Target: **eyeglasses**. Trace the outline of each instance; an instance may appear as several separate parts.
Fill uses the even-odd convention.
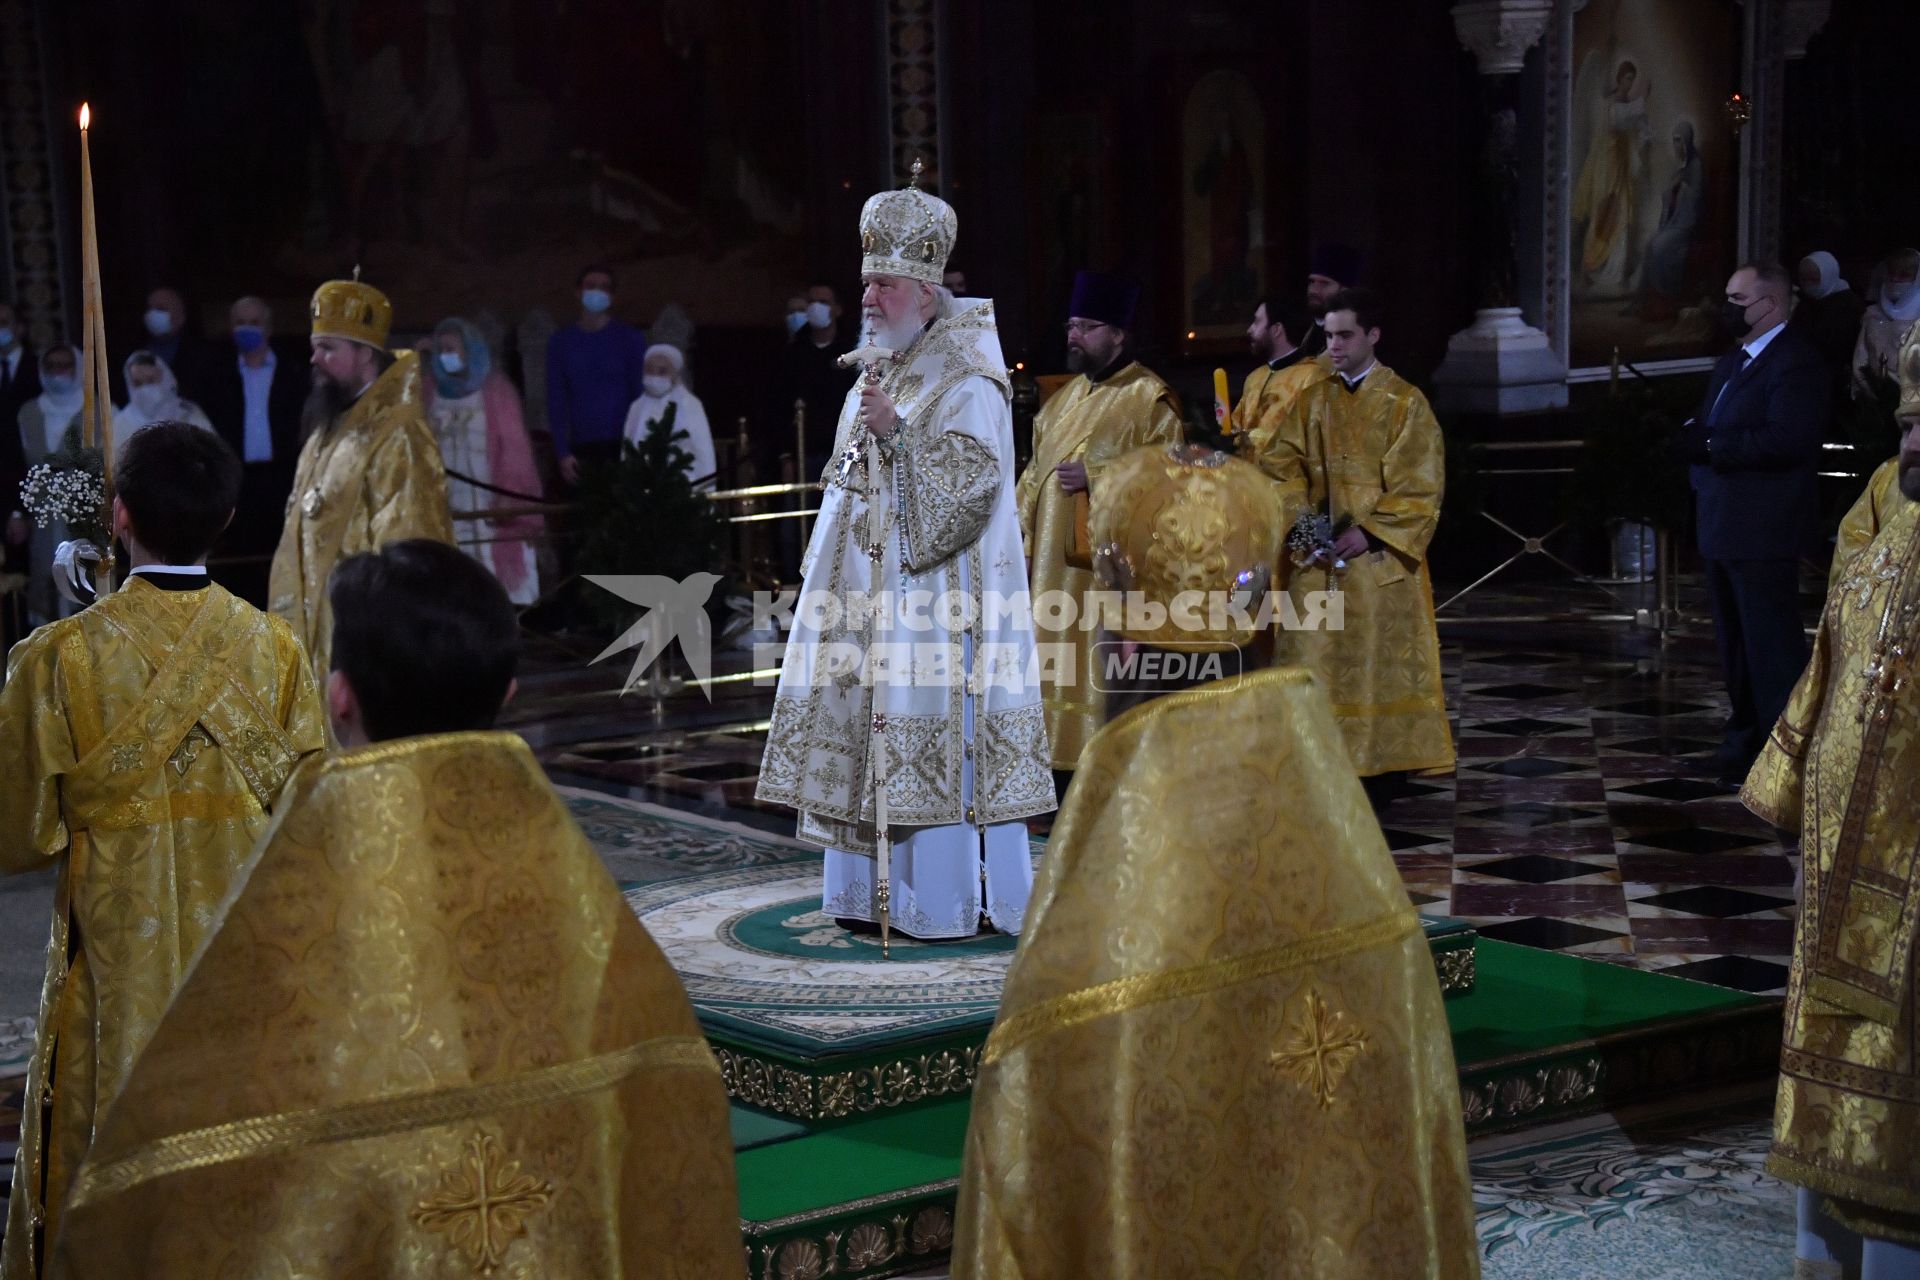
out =
[[[1102,328],[1111,327],[1107,322],[1076,320],[1069,320],[1064,327],[1066,333],[1070,336],[1077,334],[1086,334]]]

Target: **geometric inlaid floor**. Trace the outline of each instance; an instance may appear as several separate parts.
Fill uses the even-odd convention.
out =
[[[1662,650],[1644,633],[1546,624],[1489,636],[1443,632],[1443,666],[1460,762],[1453,776],[1419,781],[1383,813],[1382,827],[1410,892],[1424,912],[1466,918],[1490,938],[1656,969],[1759,994],[1783,990],[1793,930],[1797,852],[1686,759],[1717,744],[1726,704],[1710,647],[1694,641]],[[612,784],[639,797],[791,833],[791,814],[753,801],[770,693],[731,689],[727,715],[703,706],[700,724],[678,729],[641,716],[604,704],[570,734],[557,718],[539,724],[537,678],[523,694],[522,723],[548,767],[572,780]]]

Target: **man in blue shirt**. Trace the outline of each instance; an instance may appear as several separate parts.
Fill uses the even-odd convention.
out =
[[[585,268],[579,278],[581,317],[572,325],[555,333],[549,340],[547,355],[548,416],[561,477],[571,486],[580,484],[582,467],[617,462],[627,410],[643,391],[642,372],[647,343],[643,333],[611,315],[615,278],[611,270],[597,265]]]

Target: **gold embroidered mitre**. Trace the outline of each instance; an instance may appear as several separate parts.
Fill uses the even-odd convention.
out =
[[[1187,652],[1224,651],[1249,644],[1283,544],[1282,513],[1274,487],[1254,465],[1199,444],[1141,449],[1110,464],[1097,487],[1091,504],[1090,533],[1094,571],[1107,588],[1136,593],[1166,613],[1157,627],[1136,627],[1136,610],[1128,607],[1120,636],[1159,648]]]
[[[1902,417],[1920,417],[1920,322],[1908,329],[1902,344],[1897,365],[1900,393],[1897,414]]]
[[[358,280],[356,268],[356,278],[351,280],[333,280],[323,283],[314,293],[310,308],[312,334],[316,337],[339,337],[384,350],[391,329],[392,307],[388,298],[379,290]]]
[[[943,282],[945,265],[957,237],[957,217],[949,204],[911,184],[905,188],[877,193],[865,203],[860,220],[863,256],[861,274],[899,276],[938,285]],[[917,161],[913,183],[919,180]]]

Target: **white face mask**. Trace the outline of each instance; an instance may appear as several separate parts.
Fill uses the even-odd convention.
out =
[[[464,360],[460,353],[452,351],[441,351],[438,356],[438,361],[442,370],[451,375],[461,373],[465,367]]]
[[[130,396],[132,406],[143,415],[152,418],[157,417],[170,406],[171,397],[166,387],[158,382],[131,387]]]
[[[830,305],[820,301],[814,301],[808,305],[806,313],[808,323],[815,329],[826,329],[834,322]]]
[[[664,398],[670,391],[674,384],[673,377],[665,375],[643,375],[643,386],[646,393],[657,398]]]

